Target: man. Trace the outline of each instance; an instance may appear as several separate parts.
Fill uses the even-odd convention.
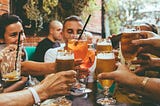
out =
[[[70,39],[74,38],[74,37],[79,35],[80,34],[81,34],[83,28],[83,24],[81,19],[77,16],[69,16],[71,17],[67,17],[65,20],[63,24],[63,29],[62,31],[63,39],[67,45],[68,39]],[[45,62],[54,62],[56,58],[56,51],[61,48],[57,48],[55,49],[51,49],[47,50],[47,51],[44,58]]]
[[[62,31],[63,39],[65,42],[67,46],[68,39],[70,39],[74,38],[80,34],[82,33],[83,25],[83,23],[80,17],[73,15],[71,16],[66,18],[63,24],[63,29]],[[53,49],[51,49],[47,50],[47,51],[44,58],[45,62],[55,62],[56,58],[56,54],[58,49],[61,49],[61,47]],[[80,70],[82,70],[88,74],[88,68],[91,68],[93,70],[96,68],[94,67],[80,67]]]
[[[20,32],[21,36],[20,43],[24,43],[23,42],[25,39],[24,29],[23,28],[21,19],[18,16],[14,15],[6,14],[2,14],[4,15],[0,16],[0,38],[7,44],[17,44],[18,42],[18,36]],[[25,61],[21,62],[21,70],[23,75],[35,75],[35,76],[39,75],[43,75],[52,73],[56,72],[55,69],[55,63],[46,63],[30,61]],[[25,82],[28,80],[26,78],[23,78],[19,81],[14,83],[13,86],[11,86],[7,88],[4,89],[4,92],[9,92],[21,89],[24,84],[25,86]]]
[[[67,45],[68,39],[76,38],[74,37],[78,36],[82,33],[83,25],[83,23],[80,17],[72,15],[73,16],[68,17],[64,20],[62,33],[63,37],[64,40]],[[87,57],[88,51],[86,55],[86,60],[75,60],[75,62],[79,64],[80,63],[81,63],[78,67],[78,69],[80,73],[80,77],[82,78],[86,76],[88,76],[87,83],[87,88],[89,88],[93,90],[94,84],[93,86],[94,78],[94,72],[96,64],[96,63],[93,58],[93,62],[94,60],[93,64],[89,65],[89,66],[88,68],[88,64],[90,64],[89,57]],[[56,57],[56,53],[58,49],[62,49],[60,48],[54,48],[56,49],[51,49],[47,50],[46,54],[45,55],[45,62],[52,62],[54,61],[55,63]],[[95,54],[90,54],[92,55],[88,55],[94,57],[95,57]],[[91,97],[93,97],[94,96],[89,96],[92,98],[90,99],[95,99]],[[93,95],[92,93],[91,95]]]
[[[36,48],[36,50],[34,54],[33,59],[34,61],[43,62],[44,62],[44,56],[46,51],[50,48],[55,48],[60,46],[59,42],[57,41],[62,39],[62,34],[61,36],[63,26],[62,23],[56,20],[52,20],[51,22],[50,20],[48,27],[48,32],[47,30],[48,34],[48,37],[39,42]]]

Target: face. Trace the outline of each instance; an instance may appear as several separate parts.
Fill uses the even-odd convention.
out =
[[[74,38],[76,36],[80,34],[81,34],[83,27],[83,25],[81,21],[67,21],[64,26],[63,31],[63,36],[65,40]]]
[[[63,25],[59,22],[55,22],[57,23],[51,23],[50,33],[52,36],[54,40],[61,40],[62,38],[62,33]]]
[[[19,22],[15,23],[14,23],[7,26],[5,30],[4,36],[4,40],[6,44],[17,44],[18,42],[18,34],[21,33],[21,37],[20,41],[22,41],[19,43],[22,43],[25,39],[26,38],[24,32],[22,24]]]
[[[136,30],[147,31],[152,31],[151,27],[147,25],[139,25],[141,26],[137,26],[136,29]]]

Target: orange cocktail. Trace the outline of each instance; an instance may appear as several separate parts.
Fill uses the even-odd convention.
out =
[[[84,60],[85,56],[86,57],[88,50],[88,45],[86,40],[80,40],[72,39],[68,41],[68,49],[70,49],[74,51],[74,55],[75,59],[80,59]]]

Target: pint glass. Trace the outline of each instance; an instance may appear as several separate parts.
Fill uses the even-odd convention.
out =
[[[70,50],[58,50],[56,60],[56,65],[57,63],[56,67],[56,70],[59,72],[60,71],[73,70],[74,68],[74,53]]]
[[[97,43],[96,48],[97,52],[105,51],[110,52],[112,51],[112,44],[110,40],[111,39],[107,39],[104,38],[100,39],[99,39]]]
[[[134,59],[137,55],[137,52],[139,47],[133,44],[132,45],[132,40],[141,39],[145,38],[145,36],[141,35],[140,32],[136,31],[134,32],[126,32],[122,33],[121,40],[120,48],[121,48],[122,55],[126,63],[127,61],[130,65],[130,61]]]
[[[115,62],[116,64],[114,53],[110,52],[99,52],[97,55],[96,70],[96,75],[97,75],[103,72],[111,72],[115,70]],[[110,87],[112,85],[113,81],[114,80],[99,80],[99,81],[102,85],[104,88],[105,86]]]

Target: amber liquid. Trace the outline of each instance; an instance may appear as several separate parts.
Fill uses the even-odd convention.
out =
[[[9,81],[15,81],[20,79],[21,77],[21,73],[17,71],[13,70],[15,71],[9,72],[11,73],[2,74],[2,78],[3,76],[2,80]]]
[[[116,63],[113,52],[112,54],[110,54],[112,53],[108,54],[108,56],[112,56],[111,57],[107,57],[107,54],[103,56],[105,57],[104,58],[102,57],[103,58],[99,57],[99,53],[97,56],[96,71],[96,73],[97,75],[103,72],[111,72],[115,70],[115,61]],[[113,81],[114,80],[100,80],[98,81],[102,84],[103,88],[105,86],[110,87],[112,85]]]
[[[137,55],[138,46],[132,44],[131,41],[136,39],[140,39],[139,33],[135,33],[131,32],[133,33],[123,33],[121,39],[121,48],[122,54],[125,60],[128,61],[133,60]]]
[[[98,43],[96,48],[97,52],[107,51],[110,52],[112,51],[112,45],[98,45]]]
[[[56,59],[56,64],[57,64],[56,68],[58,72],[60,71],[73,70],[74,68],[74,59],[70,60]]]

